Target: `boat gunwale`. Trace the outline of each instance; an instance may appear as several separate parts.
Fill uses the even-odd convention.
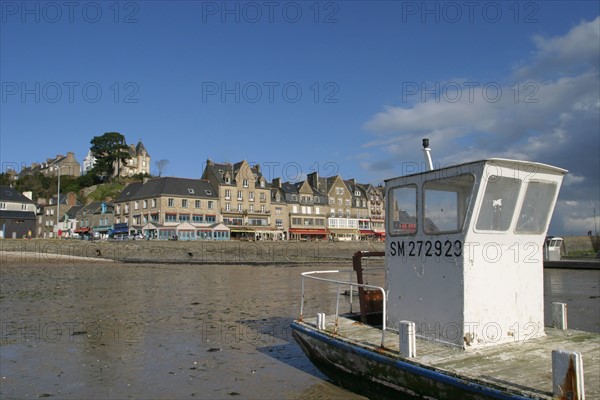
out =
[[[304,321],[294,320],[291,325],[292,331],[296,330],[324,343],[332,345],[341,350],[352,351],[357,353],[362,357],[390,366],[399,368],[408,373],[416,374],[424,378],[450,385],[456,388],[492,398],[503,399],[552,399],[552,393],[548,391],[542,391],[538,389],[526,387],[519,389],[500,385],[496,382],[489,381],[478,378],[466,377],[458,373],[414,361],[397,354],[386,348],[382,348],[344,336],[326,331],[322,331]],[[521,389],[525,394],[516,391]]]

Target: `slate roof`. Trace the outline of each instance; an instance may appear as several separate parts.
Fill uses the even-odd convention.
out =
[[[63,205],[67,204],[68,200],[68,194],[66,193],[64,193],[60,195],[60,204]],[[57,196],[55,195],[51,197],[51,204],[49,203],[44,206],[55,206],[57,201]],[[77,200],[75,200],[75,205],[83,205]]]
[[[137,154],[142,154],[140,153],[145,152],[148,157],[149,155],[144,145],[141,141],[139,141],[135,148]]]
[[[140,199],[145,199],[165,195],[181,196],[184,197],[218,198],[218,193],[212,185],[208,181],[196,179],[169,177],[160,177],[162,178],[149,179],[146,183],[138,182],[132,183],[125,187],[115,202],[121,202]]]
[[[34,204],[34,202],[13,188],[9,186],[0,185],[0,201],[8,202]]]
[[[228,185],[225,181],[224,176],[228,172],[231,179],[229,185],[236,185],[235,184],[235,177],[240,168],[244,161],[241,161],[234,164],[226,163],[215,163],[209,160],[206,166],[206,170],[210,170],[217,179],[219,186],[224,185]],[[256,180],[257,181],[264,176],[262,174],[259,170],[256,166],[250,166],[250,168]],[[265,189],[270,187],[269,183],[265,180]]]
[[[0,210],[0,218],[5,219],[16,219],[31,220],[35,220],[36,216],[35,212],[29,211]]]
[[[299,193],[299,187],[292,183],[288,182],[284,182],[281,184],[281,188],[284,193],[297,194]]]
[[[66,213],[69,219],[74,219],[77,213],[83,206],[81,205],[74,205],[76,206],[72,206]]]
[[[81,213],[92,214],[99,214],[101,213],[102,205],[104,202],[107,206],[107,213],[112,213],[113,211],[113,204],[109,202],[99,201],[94,201],[80,208],[77,212],[81,214]]]

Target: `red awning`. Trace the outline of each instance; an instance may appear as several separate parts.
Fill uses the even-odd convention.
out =
[[[362,230],[361,228],[360,233],[363,234],[374,234],[376,233],[372,230]]]
[[[90,228],[88,227],[86,228],[78,228],[73,231],[76,233],[86,233],[90,231]]]
[[[375,235],[380,236],[386,236],[385,232],[374,232]]]
[[[317,229],[315,230],[305,229],[289,228],[289,233],[299,234],[310,235],[327,235],[327,231],[324,229]]]

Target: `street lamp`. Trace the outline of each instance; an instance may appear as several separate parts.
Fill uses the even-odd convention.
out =
[[[58,238],[59,225],[60,215],[60,180],[62,168],[66,167],[70,167],[67,165],[63,165],[61,166],[57,166],[57,174],[58,178],[57,191],[57,201],[56,222],[56,232]]]

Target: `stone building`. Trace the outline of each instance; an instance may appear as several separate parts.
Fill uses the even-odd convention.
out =
[[[140,140],[135,146],[132,144],[128,146],[129,158],[124,165],[115,165],[115,177],[117,173],[121,176],[131,176],[141,174],[150,174],[150,164],[151,158],[146,149],[143,143]]]
[[[217,164],[208,159],[202,177],[202,178],[210,182],[217,190],[220,201],[220,212],[223,219],[223,223],[231,229],[231,237],[238,239],[259,240],[281,238],[281,230],[275,228],[272,222],[271,195],[270,186],[261,172],[258,164],[252,167],[244,160],[234,164],[227,163]]]
[[[208,180],[167,177],[162,177],[129,184],[114,202],[114,208],[115,220],[113,234],[120,234],[139,235],[151,239],[208,240],[228,240],[230,235],[229,228],[221,223],[220,219],[218,191]]]
[[[76,213],[77,227],[74,232],[78,234],[82,237],[86,236],[103,239],[108,238],[109,234],[113,227],[114,221],[114,207],[111,201],[94,201],[84,206],[79,208]]]
[[[327,227],[329,239],[336,241],[347,241],[360,240],[359,219],[352,215],[352,193],[340,175],[321,179],[316,171],[307,176],[307,180],[311,187],[320,193],[324,194],[328,200],[328,212]]]
[[[307,180],[295,183],[286,182],[282,183],[278,177],[273,182],[272,186],[277,190],[285,201],[286,205],[285,219],[287,219],[287,237],[292,240],[326,240],[328,232],[326,228],[327,222],[327,197],[312,187]]]
[[[58,155],[54,158],[48,158],[45,162],[39,163],[32,163],[31,166],[23,168],[21,171],[20,176],[29,175],[39,173],[48,176],[56,176],[60,173],[61,176],[72,176],[76,177],[80,175],[81,166],[79,162],[77,161],[73,152],[68,152],[66,156],[62,155]]]
[[[113,166],[114,168],[113,176],[118,176],[126,177],[141,174],[145,174],[150,175],[151,158],[143,143],[140,140],[135,146],[132,144],[128,146],[127,150],[129,158],[124,164],[119,160],[115,162]],[[83,175],[92,170],[97,160],[89,149],[83,161],[81,172]]]
[[[66,214],[73,206],[82,205],[77,199],[75,193],[60,194],[60,203],[57,207],[57,196],[47,199],[38,199],[36,233],[37,237],[44,238],[68,237],[72,236],[75,227],[69,224],[70,217]]]

